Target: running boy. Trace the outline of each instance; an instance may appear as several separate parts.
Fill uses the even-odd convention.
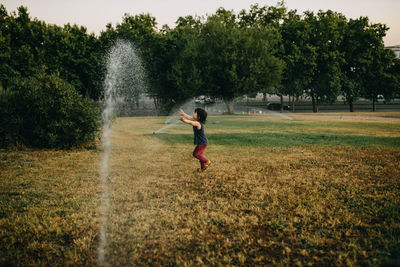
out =
[[[194,138],[194,143],[196,146],[193,152],[193,156],[199,160],[201,167],[198,171],[204,171],[211,165],[211,161],[210,161],[204,156],[204,152],[208,145],[208,140],[205,134],[204,129],[204,124],[206,123],[207,113],[206,111],[200,108],[196,108],[192,117],[184,113],[184,112],[181,108],[178,115],[182,116],[178,119],[183,122],[189,124],[193,126]]]

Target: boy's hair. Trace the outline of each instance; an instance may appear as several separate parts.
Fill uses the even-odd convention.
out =
[[[204,124],[206,123],[207,113],[204,109],[200,108],[196,108],[195,111],[196,112],[198,117],[198,121]]]

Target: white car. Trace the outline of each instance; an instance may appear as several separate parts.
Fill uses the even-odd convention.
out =
[[[214,103],[214,101],[209,97],[202,96],[200,97],[196,99],[195,98],[195,103],[198,104],[207,104]]]

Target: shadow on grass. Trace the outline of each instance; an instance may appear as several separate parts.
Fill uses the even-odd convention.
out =
[[[301,146],[315,144],[338,146],[344,146],[367,147],[373,146],[390,147],[400,147],[400,138],[396,137],[357,136],[351,135],[314,134],[306,133],[287,133],[283,134],[277,133],[220,133],[216,134],[207,134],[210,144],[232,146],[255,146],[280,147]],[[182,143],[193,144],[193,134],[174,134],[162,133],[160,134],[147,134],[144,136],[151,136],[162,140],[169,143]]]

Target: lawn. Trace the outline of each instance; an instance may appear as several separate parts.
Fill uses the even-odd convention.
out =
[[[400,122],[356,120],[341,120],[300,117],[290,121],[273,115],[260,116],[210,116],[205,130],[211,143],[205,154],[213,163],[206,173],[197,173],[198,163],[192,157],[192,128],[179,123],[158,134],[152,133],[165,125],[163,117],[118,118],[113,127],[108,186],[112,194],[110,214],[107,223],[106,265],[176,265],[180,266],[225,265],[299,265],[400,265]],[[99,210],[102,191],[99,174],[103,152],[100,144],[97,149],[68,151],[23,149],[15,150],[0,150],[0,265],[96,265],[100,223]],[[384,117],[399,117],[400,112],[394,112]]]

